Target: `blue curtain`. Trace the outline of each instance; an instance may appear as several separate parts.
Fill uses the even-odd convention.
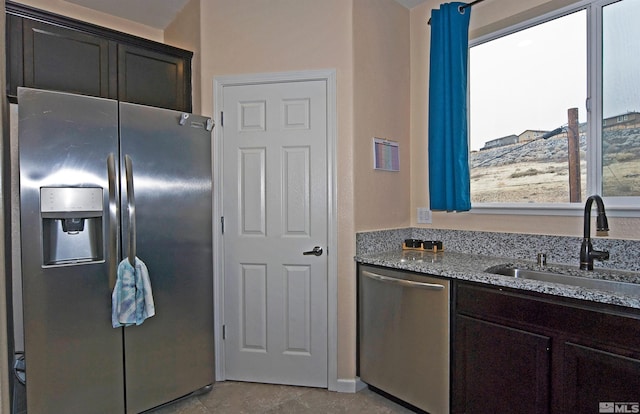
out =
[[[429,97],[429,135],[428,139],[429,169],[429,183],[430,205],[432,210],[467,211],[471,208],[470,195],[470,178],[468,160],[467,92],[468,31],[471,8],[459,9],[465,3],[449,3],[441,5],[438,10],[432,10],[430,25],[431,29]]]

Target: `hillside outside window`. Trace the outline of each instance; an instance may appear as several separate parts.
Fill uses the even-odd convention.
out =
[[[638,210],[640,203],[640,64],[640,55],[634,52],[640,49],[640,2],[633,0],[611,1],[580,2],[576,8],[564,9],[481,39],[471,40],[469,52],[469,82],[470,180],[472,207],[526,207],[545,209],[563,205],[580,204],[591,194],[600,194],[607,199],[607,206]]]

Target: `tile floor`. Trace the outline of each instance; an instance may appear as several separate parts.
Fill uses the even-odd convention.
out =
[[[324,389],[226,381],[216,383],[210,393],[196,396],[147,412],[147,414],[268,414],[303,413],[396,414],[408,414],[412,411],[366,388],[359,392],[354,394],[330,392]]]

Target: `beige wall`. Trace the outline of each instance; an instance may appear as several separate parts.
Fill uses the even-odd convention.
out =
[[[176,47],[192,51],[193,52],[192,67],[192,100],[193,104],[192,113],[199,114],[202,112],[201,107],[201,95],[202,89],[201,74],[200,70],[201,66],[201,25],[200,0],[190,0],[184,7],[179,14],[169,26],[164,30],[164,38],[166,43]]]
[[[403,227],[409,225],[409,79],[409,11],[392,0],[323,0],[272,0],[268,2],[215,0],[201,2],[201,106],[203,114],[212,115],[213,105],[212,83],[215,76],[334,68],[337,72],[338,229],[338,377],[349,379],[355,377],[355,265],[353,259],[355,252],[355,231],[388,227]],[[401,142],[401,168],[400,173],[383,173],[372,169],[372,136],[383,137]],[[167,31],[164,38],[171,43],[171,37]]]
[[[427,156],[429,47],[430,39],[429,27],[426,23],[430,17],[431,9],[437,8],[441,2],[437,0],[428,0],[425,3],[411,10],[411,120],[411,205],[410,212],[412,225],[417,226],[416,207],[428,206],[428,167],[425,161]],[[432,224],[424,227],[538,234],[582,236],[582,217],[508,215],[489,215],[483,214],[434,212]],[[574,2],[576,0],[555,0],[551,1],[533,0],[525,2],[518,0],[495,0],[473,6],[470,25],[470,36],[473,38],[524,20],[543,11],[549,11]],[[609,218],[609,237],[625,239],[640,239],[640,218]]]
[[[354,156],[353,161],[354,179],[355,227],[357,231],[385,228],[406,227],[410,225],[409,205],[410,177],[410,158],[411,146],[409,130],[410,110],[409,10],[394,1],[384,0],[354,0],[354,43]],[[400,172],[393,172],[373,170],[372,137],[399,141]]]
[[[355,281],[354,270],[355,236],[353,206],[354,195],[353,160],[354,108],[352,2],[343,0],[272,0],[266,1],[244,0],[201,0],[201,28],[202,40],[201,63],[202,91],[201,110],[206,115],[212,115],[213,105],[213,79],[218,76],[259,73],[325,69],[335,69],[337,74],[337,134],[338,156],[337,163],[338,245],[333,251],[338,252],[338,377],[343,378],[353,378],[355,374]]]
[[[145,25],[132,22],[132,21],[112,16],[105,13],[93,10],[61,0],[15,0],[15,2],[51,12],[115,30],[134,35],[158,42],[163,42],[163,31]]]
[[[409,158],[409,11],[392,0],[335,0],[319,2],[312,0],[273,0],[268,2],[215,0],[200,3],[201,57],[200,82],[202,87],[199,105],[205,115],[213,115],[213,80],[216,76],[333,68],[337,70],[338,150],[338,307],[338,378],[353,378],[355,374],[355,279],[354,274],[355,230],[408,226]],[[401,141],[403,171],[399,173],[381,173],[372,171],[371,140],[373,135]],[[189,29],[190,18],[178,18],[165,33],[165,41],[174,43],[174,34]],[[371,203],[387,207],[383,209],[368,209]]]

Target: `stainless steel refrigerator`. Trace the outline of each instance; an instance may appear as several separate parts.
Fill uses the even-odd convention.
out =
[[[52,413],[139,413],[194,392],[210,389],[214,381],[213,297],[211,155],[211,121],[203,117],[167,110],[72,94],[21,88],[18,93],[21,233],[27,408],[29,414]],[[137,327],[113,328],[111,324],[111,297],[119,261],[134,254],[148,266],[156,314]]]

